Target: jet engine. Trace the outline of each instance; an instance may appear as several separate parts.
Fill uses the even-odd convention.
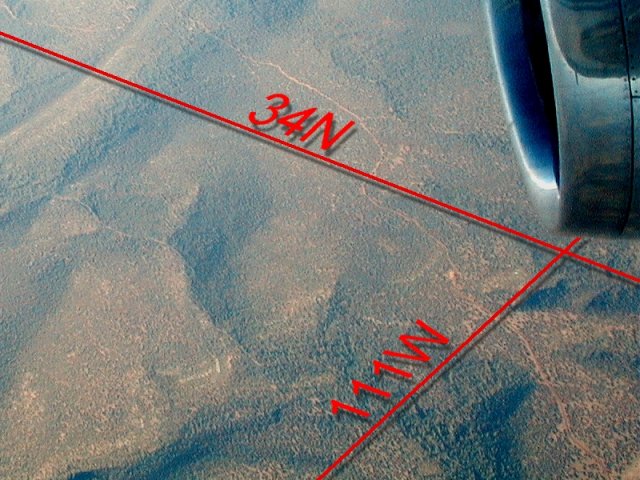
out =
[[[527,187],[544,223],[556,231],[638,235],[640,228],[640,0],[486,0],[493,52],[513,143]]]

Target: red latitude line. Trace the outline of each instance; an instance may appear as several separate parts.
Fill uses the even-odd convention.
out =
[[[347,172],[408,196],[418,199],[478,223],[557,253],[565,252],[563,248],[468,211],[370,173],[284,140],[181,100],[93,66],[0,30],[0,37],[97,75],[182,108],[199,114],[231,127],[235,130],[245,132],[296,152],[320,161]],[[565,254],[574,259],[627,280],[640,284],[640,277],[635,276],[571,251]]]
[[[581,239],[575,238],[565,249],[437,199],[410,189],[368,172],[356,168],[268,134],[163,93],[33,43],[0,30],[0,37],[97,75],[182,108],[199,114],[231,127],[236,130],[248,133],[322,162],[390,189],[426,202],[480,224],[486,225],[494,229],[557,253],[555,257],[486,321],[481,325],[378,421],[355,442],[322,473],[315,480],[321,480],[328,476],[381,426],[417,393],[504,312],[563,257],[569,257],[640,285],[640,278],[578,254],[570,250]]]
[[[571,249],[580,241],[579,236],[563,249],[543,268],[534,276],[489,318],[477,328],[422,380],[417,384],[399,401],[349,447],[328,467],[315,479],[318,480],[323,480],[333,473],[338,466],[345,460],[360,446],[369,438],[387,421],[439,373],[456,357],[464,350],[497,319],[524,294],[545,274],[561,259],[569,254]]]

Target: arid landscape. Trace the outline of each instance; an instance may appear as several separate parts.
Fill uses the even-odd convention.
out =
[[[415,383],[373,375],[371,364],[386,349],[400,349],[399,334],[419,334],[418,317],[459,344],[552,258],[553,254],[145,96],[2,40],[0,56],[0,479],[314,479],[373,423],[350,414],[331,415],[332,398],[368,409],[376,420]],[[336,159],[562,246],[572,238],[545,232],[528,201],[511,148],[493,68],[481,2],[470,0],[343,1],[333,0],[106,0],[102,2],[51,0],[0,0],[0,29],[243,123],[251,111],[263,112],[269,93],[287,93],[295,111],[311,107],[334,112],[339,125],[354,119],[357,129],[331,153]],[[518,305],[334,473],[339,479],[580,479],[640,479],[640,287],[567,259]],[[640,242],[594,238],[581,242],[580,253],[639,276]],[[352,378],[392,391],[391,400],[352,395]],[[451,349],[430,347],[431,364],[407,367],[420,379]],[[279,127],[269,132],[286,138]],[[320,151],[317,139],[308,148]]]

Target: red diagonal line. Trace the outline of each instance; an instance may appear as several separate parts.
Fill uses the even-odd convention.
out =
[[[632,275],[624,271],[611,267],[607,265],[594,260],[588,257],[583,256],[573,252],[568,252],[567,255],[569,257],[604,271],[612,274],[626,279],[635,283],[640,284],[640,277]]]
[[[563,249],[542,269],[534,276],[517,292],[506,302],[488,319],[482,324],[465,340],[440,363],[421,381],[396,404],[389,410],[326,469],[315,480],[321,480],[327,477],[348,457],[360,446],[376,432],[382,425],[400,409],[428,383],[432,379],[440,372],[457,356],[471,344],[476,338],[511,306],[563,257],[569,254],[571,249],[580,241],[579,236]]]
[[[562,252],[563,248],[478,215],[370,173],[273,136],[189,103],[95,67],[75,59],[2,31],[0,31],[0,36],[11,41],[67,63],[130,88],[204,116],[231,127],[239,131],[245,132],[296,152],[331,165],[337,168],[401,193],[418,199],[476,222],[521,239],[555,252]],[[625,272],[569,251],[566,255],[575,259],[612,274],[640,284],[640,278]]]

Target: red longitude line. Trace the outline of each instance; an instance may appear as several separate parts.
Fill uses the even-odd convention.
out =
[[[570,251],[580,240],[579,236],[563,249],[542,269],[534,276],[487,320],[472,332],[473,333],[455,349],[422,380],[417,384],[397,403],[389,410],[384,415],[347,449],[328,467],[315,479],[321,480],[326,478],[360,446],[368,439],[388,420],[427,384],[431,380],[440,372],[457,356],[464,350],[496,320],[541,278],[546,273],[562,258],[569,255]]]
[[[562,248],[550,243],[437,199],[357,168],[297,145],[199,107],[193,105],[176,98],[108,72],[5,32],[0,31],[0,36],[6,39],[36,51],[138,91],[209,118],[231,127],[236,130],[245,132],[296,152],[323,162],[350,173],[406,195],[413,197],[481,224],[486,225],[494,229],[555,252],[563,252]],[[640,284],[640,278],[591,259],[568,251],[567,256],[612,274]]]

